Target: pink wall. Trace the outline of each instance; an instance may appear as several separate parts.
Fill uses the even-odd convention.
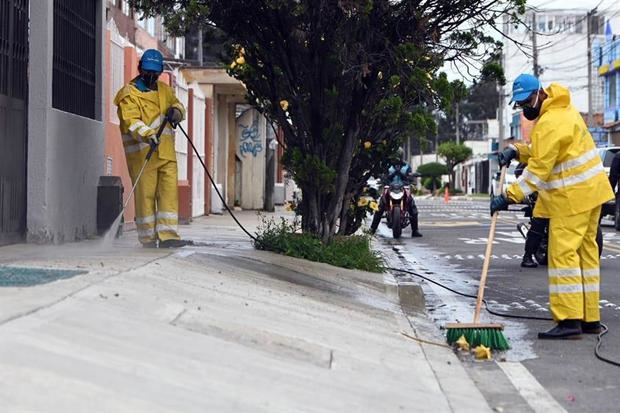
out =
[[[121,177],[124,189],[124,202],[131,191],[132,185],[127,166],[123,148],[119,125],[111,122],[111,110],[116,107],[111,104],[118,90],[112,90],[111,77],[111,47],[110,32],[106,30],[105,65],[105,88],[104,92],[105,104],[104,114],[105,124],[105,137],[104,158],[106,161],[109,156],[112,160],[112,175]],[[125,63],[124,72],[124,82],[127,83],[137,75],[137,63],[138,61],[135,49],[131,48],[125,48],[124,59]],[[134,227],[134,222],[135,214],[134,203],[130,201],[124,214],[125,228],[129,229]]]

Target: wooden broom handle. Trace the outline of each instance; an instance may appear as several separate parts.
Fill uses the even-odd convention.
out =
[[[496,225],[499,211],[496,211],[493,215],[491,221],[483,266],[478,291],[476,305],[473,322],[475,324],[479,323],[479,319],[481,310],[481,306],[484,295],[484,291],[491,257]],[[499,185],[500,194],[502,193],[506,172],[506,166],[503,166],[501,170]]]

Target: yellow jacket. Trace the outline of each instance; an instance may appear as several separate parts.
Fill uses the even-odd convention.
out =
[[[547,218],[573,215],[590,210],[614,198],[609,182],[592,138],[580,114],[570,103],[570,92],[563,86],[553,83],[544,91],[548,96],[542,104],[540,116],[532,131],[531,145],[518,145],[519,161],[526,162],[527,166],[520,178],[507,189],[507,196],[514,202],[521,202],[525,197],[533,192],[538,190],[538,198],[534,212],[534,216]]]
[[[172,88],[163,82],[157,81],[158,89],[154,91],[142,92],[131,82],[120,89],[113,102],[118,106],[118,114],[125,153],[128,162],[143,162],[149,148],[148,142],[150,137],[156,134],[168,108],[174,106],[181,110],[185,119],[185,109],[176,97]],[[167,160],[176,161],[175,142],[175,133],[171,126],[166,126],[161,135],[158,150],[159,158]]]

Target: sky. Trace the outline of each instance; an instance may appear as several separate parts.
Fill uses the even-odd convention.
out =
[[[598,6],[598,10],[607,10],[620,11],[620,1],[616,0],[530,0],[526,3],[528,7],[535,7],[541,9],[570,9],[587,10]],[[446,72],[450,80],[454,80],[458,79],[462,80],[467,84],[471,84],[472,79],[464,79],[461,74],[449,65],[445,65],[442,70]],[[493,36],[495,32],[491,33],[488,33]]]

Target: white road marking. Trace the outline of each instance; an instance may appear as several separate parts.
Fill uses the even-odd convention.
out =
[[[550,412],[561,413],[568,413],[547,391],[527,369],[520,362],[502,362],[497,364],[501,368],[508,378],[533,410],[537,413],[546,413]]]

